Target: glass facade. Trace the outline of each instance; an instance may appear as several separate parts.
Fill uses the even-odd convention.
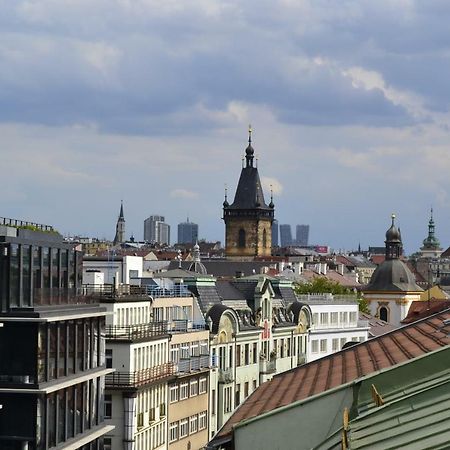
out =
[[[53,247],[44,245],[32,245],[24,243],[0,242],[0,277],[1,293],[0,312],[7,312],[12,308],[27,308],[48,305],[86,303],[90,299],[81,295],[82,269],[82,255],[61,242],[58,247],[52,242]]]
[[[68,245],[54,237],[45,240],[40,233],[36,242],[31,239],[29,231],[21,237],[0,236],[0,315],[4,317],[0,331],[0,450],[14,450],[18,449],[41,450],[58,447],[69,439],[85,436],[90,429],[103,423],[104,378],[91,370],[105,367],[105,318],[102,310],[95,305],[88,305],[90,299],[81,295],[82,256]],[[81,448],[88,450],[99,450],[103,448],[103,438],[99,438]],[[54,392],[43,391],[29,391],[41,387],[54,388]]]

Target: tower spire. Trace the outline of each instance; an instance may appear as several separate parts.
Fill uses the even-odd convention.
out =
[[[248,132],[249,134],[248,141],[248,145],[245,152],[246,154],[245,159],[246,157],[246,168],[251,167],[253,167],[254,154],[254,150],[251,144],[252,142],[252,129],[250,124],[249,126]]]

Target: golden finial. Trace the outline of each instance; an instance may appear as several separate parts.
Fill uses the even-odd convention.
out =
[[[252,130],[251,124],[249,124],[248,129],[249,136],[248,140],[249,144],[251,144],[251,140]]]

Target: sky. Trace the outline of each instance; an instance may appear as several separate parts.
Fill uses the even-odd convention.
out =
[[[280,223],[310,224],[310,243],[327,244],[337,250],[383,244],[391,213],[395,211],[408,254],[417,250],[426,236],[430,207],[434,208],[436,233],[445,249],[450,245],[450,174],[450,26],[450,1],[373,0],[248,0],[244,1],[182,0],[0,0],[0,152],[2,189],[0,215],[52,225],[62,233],[113,239],[121,199],[124,203],[127,234],[142,240],[144,219],[153,214],[164,215],[172,227],[172,242],[176,237],[176,224],[189,218],[198,224],[201,238],[223,241],[222,203],[225,185],[233,198],[247,141],[247,127],[251,123],[258,166],[268,201],[269,185],[273,186],[276,217]]]

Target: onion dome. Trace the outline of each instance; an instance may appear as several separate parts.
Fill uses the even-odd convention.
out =
[[[386,242],[401,242],[401,235],[399,230],[396,226],[395,223],[395,214],[392,214],[391,219],[392,217],[392,223],[391,227],[387,230],[386,235]]]

